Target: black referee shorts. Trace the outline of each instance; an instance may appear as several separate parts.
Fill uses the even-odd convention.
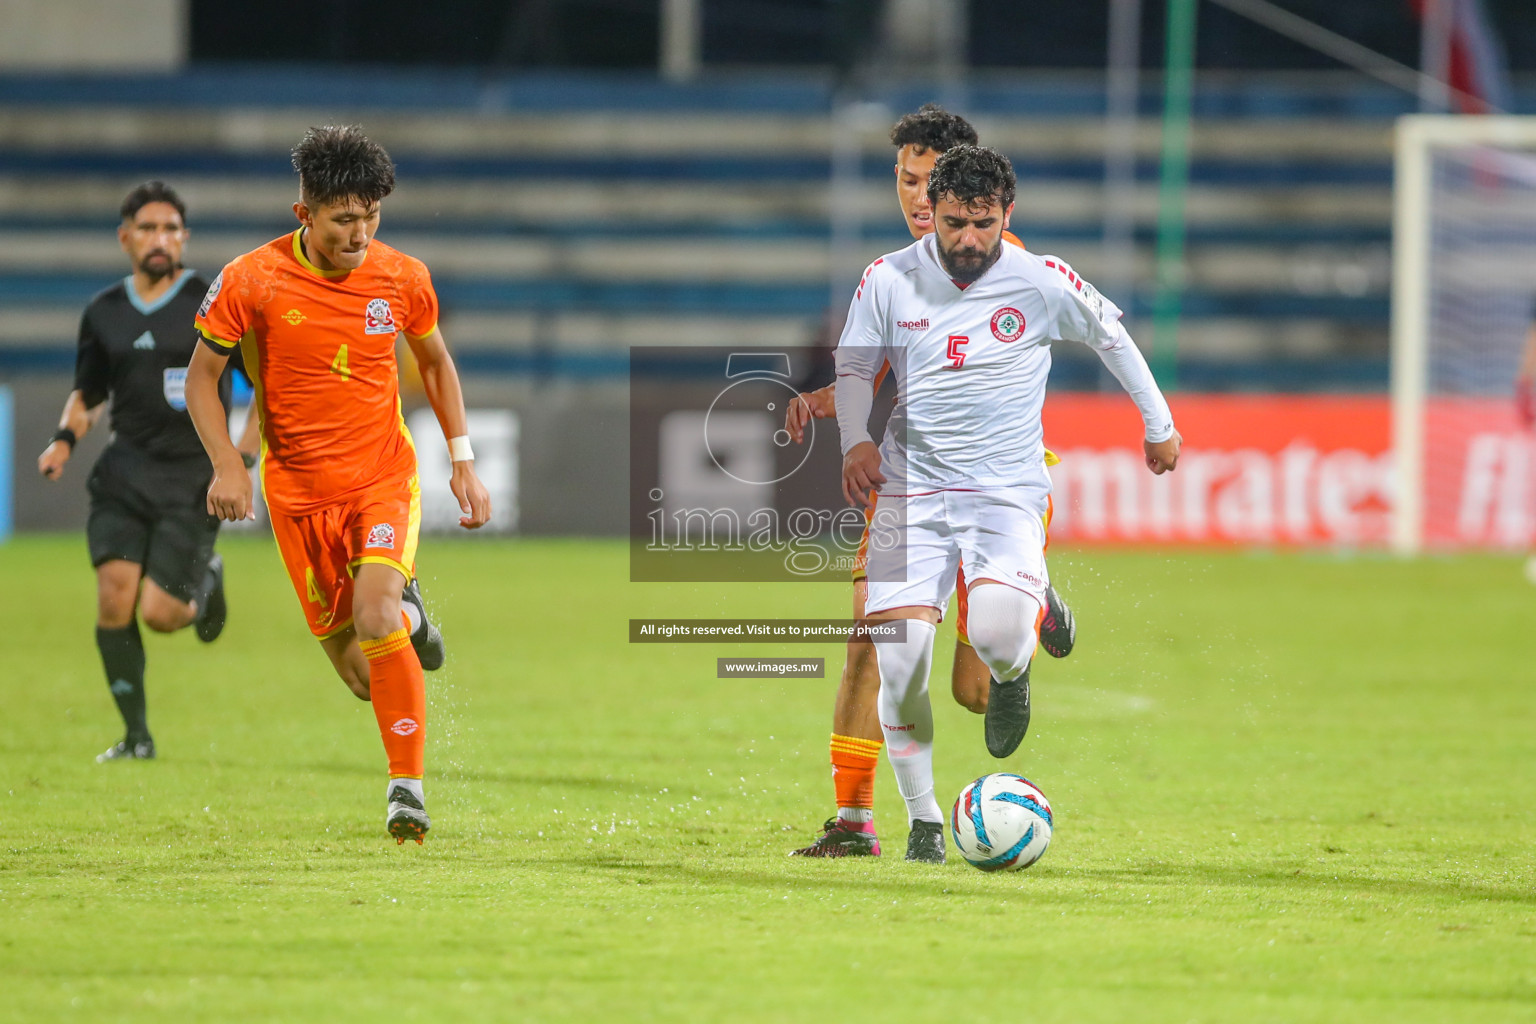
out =
[[[213,470],[206,457],[167,459],[153,457],[116,441],[106,448],[92,470],[87,484],[90,498],[87,538],[93,568],[116,558],[139,564],[145,574],[170,595],[189,602],[202,579],[214,550],[220,520],[206,512],[206,497]]]

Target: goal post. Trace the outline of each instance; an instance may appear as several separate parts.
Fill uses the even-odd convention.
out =
[[[1536,511],[1536,481],[1530,440],[1514,421],[1512,397],[1516,367],[1536,309],[1536,117],[1411,115],[1396,123],[1391,314],[1391,396],[1395,483],[1391,544],[1398,553],[1411,554],[1430,548],[1472,547],[1521,548],[1530,544]]]

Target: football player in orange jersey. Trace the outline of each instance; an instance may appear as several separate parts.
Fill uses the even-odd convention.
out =
[[[838,814],[822,825],[822,834],[809,845],[793,851],[793,855],[820,857],[879,855],[880,847],[873,823],[873,785],[883,738],[876,706],[881,681],[873,645],[867,641],[850,641],[834,707],[831,758]],[[976,145],[977,132],[966,120],[931,103],[899,119],[889,135],[897,151],[895,170],[898,199],[911,236],[917,240],[934,231],[932,205],[927,194],[928,177],[939,155],[960,144]],[[979,715],[987,709],[991,672],[971,647],[966,632],[967,598],[963,575],[958,588],[957,641],[952,671],[952,692],[957,702]],[[1056,657],[1066,657],[1075,643],[1075,623],[1071,611],[1052,587],[1047,590],[1047,607],[1040,631],[1040,646]],[[798,444],[810,419],[836,418],[833,384],[801,395],[787,410],[785,428]],[[867,592],[864,566],[868,536],[868,526],[854,568],[854,617],[862,620]],[[1005,230],[1003,239],[1022,248],[1022,241]],[[1047,466],[1057,461],[1053,453],[1047,452]],[[877,390],[885,372],[883,368],[874,385]],[[909,843],[908,860],[914,852]]]
[[[438,303],[424,264],[376,240],[381,202],[395,187],[394,163],[355,126],[312,128],[292,153],[300,181],[299,229],[230,262],[209,289],[195,320],[203,341],[187,370],[187,406],[215,469],[207,498],[208,512],[230,521],[252,516],[252,484],[229,438],[214,386],[230,352],[239,345],[255,384],[262,434],[262,482],[278,546],[310,627],[344,683],[360,698],[371,701],[389,763],[386,827],[396,841],[421,840],[430,826],[423,795],[425,716],[423,662],[440,659],[440,639],[433,644],[413,575],[421,512],[416,449],[400,413],[395,334],[404,333],[448,445],[453,468],[450,486],[464,513],[459,524],[473,530],[491,518],[489,495],[475,473],[459,379],[437,325]]]

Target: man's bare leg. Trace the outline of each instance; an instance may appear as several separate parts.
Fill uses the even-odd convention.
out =
[[[321,647],[329,658],[338,676],[353,694],[360,699],[366,701],[370,700],[370,691],[368,663],[357,643],[356,629],[349,625],[340,631],[320,640]]]
[[[987,711],[988,697],[992,673],[970,644],[957,640],[952,667],[952,693],[957,703],[976,714],[983,714]]]
[[[873,822],[873,789],[882,737],[877,707],[880,679],[874,645],[864,640],[849,641],[834,705],[830,753],[838,815],[824,826],[822,835],[812,844],[794,851],[792,855],[820,857],[880,854]],[[867,582],[858,579],[854,584],[854,619],[862,619],[867,595]]]

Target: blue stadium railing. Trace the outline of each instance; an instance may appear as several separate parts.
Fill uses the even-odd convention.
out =
[[[497,79],[472,74],[225,67],[199,68],[178,76],[0,76],[0,104],[36,108],[107,105],[199,109],[246,107],[315,109],[317,104],[360,110],[544,114],[587,111],[825,114],[832,91],[817,76],[736,76],[678,88],[642,76],[534,75]],[[530,312],[694,314],[816,318],[826,305],[827,286],[814,275],[784,283],[628,279],[611,281],[576,276],[488,277],[439,272],[435,279],[446,309],[458,312]],[[768,159],[704,151],[682,156],[627,158],[427,154],[396,147],[403,178],[490,181],[516,189],[526,182],[648,183],[656,186],[806,184],[826,181],[830,165],[824,154]],[[554,228],[507,215],[470,219],[394,215],[390,229],[488,238],[657,240],[678,239],[824,240],[830,232],[825,220],[784,215],[658,223],[609,219]],[[0,174],[51,179],[195,175],[244,182],[287,180],[292,175],[285,152],[137,151],[114,146],[0,150]],[[1201,80],[1196,116],[1381,120],[1413,110],[1414,101],[1357,79],[1327,80]],[[1388,314],[1386,294],[1305,294],[1280,279],[1270,292],[1192,289],[1184,297],[1183,314],[1192,320],[1231,318],[1250,321],[1321,320],[1384,333]],[[1181,360],[1180,379],[1187,386],[1296,389],[1382,387],[1386,379],[1385,352],[1377,356]],[[1390,189],[1391,167],[1385,157],[1290,158],[1270,154],[1247,159],[1196,159],[1191,171],[1195,184],[1227,188]],[[1362,220],[1300,220],[1277,216],[1189,225],[1189,245],[1384,249],[1390,241],[1388,224]],[[977,77],[962,94],[967,111],[1038,117],[1097,116],[1104,108],[1101,78],[1068,75],[1019,81]],[[614,373],[623,353],[541,350],[465,353],[465,366],[478,372],[601,377]],[[99,274],[17,271],[0,271],[0,305],[77,309],[104,284]],[[1095,187],[1102,179],[1102,162],[1093,158],[1014,153],[1023,189],[1032,181]],[[0,351],[0,372],[64,367],[71,356],[59,339],[14,340]],[[19,206],[0,212],[0,230],[100,229],[106,222],[77,210],[43,216]],[[1096,221],[1069,220],[1024,227],[1028,237],[1096,243],[1102,228]],[[199,231],[280,231],[287,221],[216,214],[198,219]],[[889,89],[879,97],[895,109],[907,109],[935,95],[931,88]],[[906,238],[899,224],[864,224],[863,240],[898,247]],[[871,181],[889,176],[889,160],[871,155],[862,168]],[[1079,372],[1063,360],[1057,378],[1070,384]],[[1151,182],[1157,168],[1144,160],[1137,176]],[[1132,315],[1147,316],[1146,302],[1131,301]],[[1142,103],[1152,113],[1158,97],[1149,89]],[[1521,105],[1536,108],[1531,90],[1523,90]],[[1137,240],[1149,244],[1152,230],[1143,224]],[[1095,370],[1087,368],[1081,383],[1092,387]]]
[[[590,111],[824,113],[832,102],[834,87],[830,76],[817,72],[712,74],[688,86],[666,83],[644,73],[521,73],[510,77],[474,71],[434,71],[233,64],[199,66],[175,75],[0,75],[0,104],[97,104],[165,106],[169,98],[192,106],[423,110],[441,109],[484,113]],[[1195,117],[1248,118],[1390,118],[1419,111],[1419,99],[1349,72],[1334,74],[1284,75],[1205,74],[1198,78],[1192,104]],[[1027,77],[979,72],[961,86],[913,82],[877,88],[859,98],[879,101],[896,110],[912,109],[941,95],[972,113],[1052,117],[1101,116],[1105,109],[1104,75],[1091,72],[1038,73]],[[1139,101],[1142,114],[1155,117],[1162,108],[1157,76],[1148,73]],[[1515,84],[1512,113],[1536,112],[1536,82],[1522,81]]]

